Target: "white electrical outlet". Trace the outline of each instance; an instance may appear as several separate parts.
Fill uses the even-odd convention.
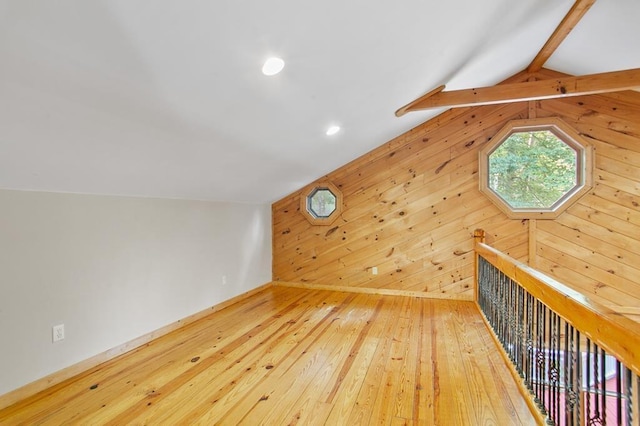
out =
[[[378,273],[378,268],[375,266],[371,268],[371,271],[372,275],[377,275]]]
[[[65,333],[64,324],[60,324],[60,325],[53,326],[52,331],[52,338],[53,342],[57,342],[65,339]]]
[[[226,275],[222,275],[222,285],[226,285],[227,283],[227,277]]]

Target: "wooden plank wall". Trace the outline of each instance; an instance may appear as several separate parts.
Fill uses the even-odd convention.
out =
[[[594,189],[554,221],[536,221],[536,267],[566,283],[596,300],[640,320],[640,92],[622,92],[616,94],[569,98],[538,102],[536,112],[539,117],[558,116],[578,130],[583,137],[595,147]],[[543,76],[553,77],[559,74],[544,71]]]
[[[473,229],[486,229],[488,243],[522,261],[529,261],[564,282],[609,305],[626,306],[632,313],[640,304],[640,109],[640,93],[627,92],[608,96],[594,96],[530,103],[519,103],[450,110],[331,173],[319,180],[332,182],[343,191],[344,209],[341,216],[330,226],[311,226],[300,212],[300,197],[306,195],[309,186],[273,204],[273,268],[274,280],[314,285],[355,288],[361,291],[382,291],[414,292],[426,297],[472,299],[474,294],[472,243]],[[531,115],[560,117],[578,129],[596,148],[596,184],[594,190],[556,220],[510,220],[478,190],[478,151],[508,120],[525,118]],[[560,75],[543,69],[541,77]],[[374,266],[378,268],[378,276],[371,273]],[[530,77],[516,76],[511,81]]]

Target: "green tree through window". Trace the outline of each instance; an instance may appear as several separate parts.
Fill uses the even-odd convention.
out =
[[[513,133],[498,146],[489,156],[488,184],[491,189],[513,208],[550,208],[577,184],[577,153],[575,149],[565,143],[549,130],[530,131]]]

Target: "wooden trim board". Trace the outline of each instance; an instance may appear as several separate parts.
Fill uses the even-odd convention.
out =
[[[213,313],[221,310],[255,294],[269,287],[273,284],[270,282],[194,314],[165,326],[87,359],[46,376],[0,396],[0,410],[14,404],[35,394],[71,378],[112,359],[142,346],[153,340],[192,323]]]

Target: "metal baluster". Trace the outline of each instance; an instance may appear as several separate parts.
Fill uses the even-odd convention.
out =
[[[484,300],[484,296],[483,289],[484,291],[483,280],[483,269],[482,258],[477,254],[475,254],[476,258],[476,261],[478,269],[477,270],[476,283],[478,295],[478,302],[480,306],[482,312],[485,312]]]
[[[502,274],[499,270],[496,274],[497,278],[495,290],[495,297],[496,295],[495,303],[496,333],[500,339],[500,342],[502,342],[502,319],[500,318],[501,314],[502,300],[502,296],[500,290],[502,287]]]
[[[502,275],[500,271],[497,271],[496,274],[497,279],[495,287],[495,307],[496,327],[496,331],[500,336],[501,318],[501,302],[502,304],[501,295],[501,277]]]
[[[485,267],[485,272],[486,274],[484,278],[485,294],[487,298],[485,302],[487,305],[487,310],[486,315],[490,322],[493,328],[493,320],[492,313],[493,309],[492,304],[492,296],[493,298],[492,290],[493,276],[492,271],[489,270],[488,263],[483,259]]]
[[[501,303],[502,311],[502,336],[503,346],[506,345],[508,355],[510,352],[508,348],[509,338],[509,324],[508,320],[509,316],[509,291],[508,280],[506,276],[502,273],[502,305]]]
[[[542,311],[542,328],[541,332],[542,344],[540,348],[540,383],[542,388],[540,390],[542,398],[542,409],[544,414],[547,414],[547,405],[545,401],[545,398],[547,386],[546,376],[547,366],[548,361],[547,358],[547,352],[548,344],[546,340],[548,332],[547,329],[547,307],[540,303],[540,308]]]
[[[630,370],[625,366],[623,368],[623,376],[625,391],[625,397],[626,401],[625,406],[625,425],[631,425],[632,417],[632,375]]]
[[[512,345],[513,361],[517,368],[518,362],[518,347],[519,343],[518,334],[518,286],[511,280],[512,295],[512,299],[513,303],[511,311],[511,320],[510,327],[512,331]]]
[[[553,313],[549,309],[549,314],[547,315],[548,321],[548,329],[545,335],[547,339],[547,343],[546,347],[547,349],[546,354],[547,362],[546,375],[549,379],[545,382],[546,384],[546,401],[545,405],[548,413],[552,416],[554,415],[553,411],[551,410],[552,406],[552,383],[550,377],[551,369],[553,368],[551,355],[553,350],[553,322],[552,317]]]
[[[532,366],[533,366],[532,358],[533,354],[533,296],[527,293],[527,305],[526,309],[527,313],[527,341],[526,358],[526,362],[525,366],[527,373],[526,382],[530,390],[533,391],[533,385],[532,380],[533,370]]]
[[[495,308],[496,321],[497,331],[500,335],[502,320],[502,278],[503,274],[499,270],[495,272],[497,278],[495,288],[496,301]]]
[[[606,355],[605,350],[601,348],[600,356],[601,372],[601,384],[602,382],[601,388],[602,392],[601,393],[601,416],[603,424],[606,424],[606,409],[607,389],[606,380],[607,382],[606,373]]]
[[[576,330],[575,337],[576,345],[575,372],[576,384],[575,388],[576,396],[576,407],[575,412],[577,413],[576,424],[577,426],[582,424],[581,420],[583,412],[582,399],[580,394],[582,390],[582,379],[583,375],[582,366],[581,338],[581,334],[579,330]]]
[[[509,355],[508,346],[508,328],[507,319],[508,311],[507,313],[508,299],[508,288],[506,279],[504,274],[501,274],[501,323],[502,339],[501,339],[503,346]]]
[[[537,370],[536,374],[537,384],[537,400],[539,407],[543,413],[545,412],[544,407],[544,397],[542,393],[543,387],[542,381],[543,375],[544,357],[543,352],[543,332],[542,332],[544,325],[544,314],[541,302],[537,301],[537,314],[538,342],[536,357],[536,364]]]
[[[498,333],[497,326],[499,322],[498,313],[498,302],[499,278],[498,271],[493,271],[491,283],[491,301],[492,313],[491,311],[492,317],[492,323],[495,331],[497,335]]]
[[[636,396],[635,394],[636,402],[636,409],[640,407],[640,376],[636,376]],[[631,415],[632,420],[636,418],[638,416],[640,416],[640,413],[638,413],[634,412],[632,416]],[[633,391],[630,391],[629,395],[633,395]]]
[[[556,412],[556,418],[559,423],[561,416],[561,410],[564,411],[564,407],[562,407],[560,402],[561,392],[561,379],[563,372],[561,364],[562,355],[561,344],[562,334],[561,332],[562,320],[559,315],[556,315],[556,360],[555,365],[556,373],[555,386],[556,392],[555,396]]]
[[[514,282],[515,295],[516,299],[516,306],[514,319],[515,321],[515,349],[514,353],[516,361],[516,366],[522,378],[522,349],[523,345],[522,332],[522,307],[523,305],[521,297],[522,297],[522,291],[521,287]]]
[[[601,418],[600,411],[600,400],[598,397],[598,386],[600,382],[600,371],[598,367],[598,354],[599,350],[598,345],[594,343],[593,364],[594,386],[594,415],[591,420],[595,420]]]
[[[586,404],[585,421],[588,422],[591,417],[591,399],[590,395],[591,377],[590,356],[591,358],[591,341],[587,337],[587,346],[585,368],[586,366]]]
[[[556,360],[555,353],[555,313],[550,310],[549,317],[549,331],[548,335],[549,349],[548,353],[549,363],[547,374],[548,378],[547,405],[549,413],[549,418],[555,422],[556,418],[555,393],[555,366]]]
[[[513,361],[516,366],[518,365],[517,359],[518,347],[518,321],[517,316],[518,310],[517,308],[518,304],[518,300],[517,296],[518,292],[518,287],[513,280],[509,279],[510,284],[512,299],[512,303],[513,303],[510,307],[510,322],[509,326],[511,331],[511,345],[512,357]]]
[[[532,342],[533,344],[533,363],[532,368],[533,372],[532,376],[535,389],[535,400],[539,405],[538,394],[539,388],[537,356],[539,348],[539,329],[538,331],[539,323],[539,303],[536,299],[535,303],[534,301],[535,315],[534,338]]]
[[[568,400],[570,397],[571,386],[570,382],[572,371],[570,360],[572,356],[572,347],[570,347],[570,338],[569,334],[570,332],[568,323],[565,320],[564,325],[564,355],[562,372],[564,376],[564,395],[565,395],[563,411],[564,411],[565,425],[573,425],[573,420],[570,416],[573,412],[569,410],[570,404]]]
[[[504,300],[503,299],[503,274],[500,272],[498,272],[498,280],[496,290],[496,310],[497,328],[497,332],[499,336],[502,343],[504,342],[503,327],[502,319],[503,319]]]
[[[487,293],[489,289],[489,274],[486,260],[480,256],[479,260],[480,268],[479,273],[479,277],[481,293],[486,310],[488,307],[487,305],[488,301],[487,297]]]
[[[487,317],[487,310],[486,287],[487,283],[486,282],[487,277],[486,276],[486,264],[485,259],[478,255],[478,283],[479,291],[478,289],[479,294],[480,304],[483,312]]]
[[[622,425],[622,391],[621,387],[622,379],[622,366],[620,361],[616,359],[616,366],[615,370],[616,378],[616,406],[617,424]]]
[[[525,300],[526,296],[524,288],[518,286],[519,292],[519,299],[518,297],[519,305],[519,317],[518,342],[518,348],[519,354],[518,358],[519,362],[519,371],[522,377],[524,377],[524,373],[526,352],[526,341],[525,334],[526,314],[525,310],[526,308],[526,304]]]
[[[532,392],[535,397],[535,361],[536,347],[537,335],[536,326],[537,322],[536,317],[536,300],[530,295],[530,303],[531,301],[530,310],[530,341],[529,364],[529,380]]]
[[[505,343],[509,357],[512,361],[511,344],[510,309],[511,311],[511,289],[509,284],[509,280],[505,275],[503,278],[504,291],[503,306],[503,323]]]
[[[555,401],[555,386],[554,382],[555,374],[554,376],[555,366],[555,331],[556,322],[555,318],[556,314],[552,311],[549,311],[549,331],[547,335],[549,345],[549,349],[547,352],[547,356],[549,360],[547,371],[547,410],[549,413],[549,420],[552,420],[551,424],[554,424],[556,418]]]
[[[499,336],[501,342],[504,343],[503,324],[502,322],[504,305],[503,294],[503,282],[502,284],[503,274],[499,272],[499,276],[497,292],[497,304],[496,308],[498,332]]]
[[[492,269],[490,269],[489,263],[485,260],[485,268],[486,272],[485,281],[486,290],[485,291],[487,298],[486,302],[488,311],[487,312],[487,317],[491,320],[492,328],[493,326],[493,319],[492,315],[493,309],[493,293],[494,273]]]

